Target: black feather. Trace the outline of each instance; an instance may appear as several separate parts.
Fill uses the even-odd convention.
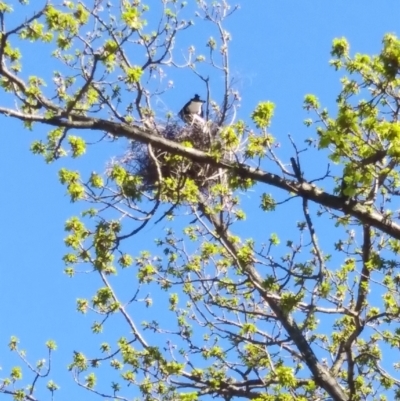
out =
[[[203,118],[204,114],[203,111],[202,106],[205,101],[200,99],[200,96],[196,93],[193,98],[186,103],[184,107],[180,110],[179,115],[182,120],[187,123],[191,123],[193,119],[193,115],[198,115]]]

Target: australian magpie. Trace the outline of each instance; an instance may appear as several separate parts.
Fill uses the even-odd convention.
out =
[[[198,116],[203,117],[203,113],[202,106],[205,101],[200,99],[200,96],[196,93],[193,98],[188,102],[184,106],[179,113],[180,118],[185,122],[188,123],[192,123],[195,116]]]

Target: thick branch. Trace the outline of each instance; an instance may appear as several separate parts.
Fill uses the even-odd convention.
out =
[[[191,160],[201,163],[205,163],[219,168],[223,168],[234,174],[273,186],[295,194],[329,208],[341,211],[357,219],[362,223],[376,228],[386,233],[392,237],[400,240],[400,225],[395,223],[388,217],[356,202],[350,202],[338,196],[332,195],[307,182],[299,182],[286,179],[274,174],[246,165],[224,160],[217,160],[212,156],[202,151],[186,147],[160,136],[152,130],[133,125],[117,123],[98,118],[73,115],[68,119],[62,116],[54,117],[49,119],[39,115],[30,115],[9,109],[0,107],[0,113],[24,121],[37,122],[53,126],[78,129],[97,130],[109,133],[117,137],[125,137],[129,139],[152,145],[157,148],[186,157]]]
[[[224,246],[231,255],[236,264],[248,277],[261,296],[268,304],[271,309],[286,331],[290,338],[296,346],[304,361],[312,373],[316,383],[322,388],[332,397],[334,401],[347,401],[348,397],[339,384],[336,379],[318,360],[308,341],[307,341],[298,325],[290,313],[286,313],[279,300],[275,299],[274,295],[265,289],[262,278],[252,263],[243,263],[238,259],[239,250],[238,245],[233,243],[230,239],[230,235],[225,227],[220,224],[217,217],[214,214],[203,211],[215,229],[215,236]]]

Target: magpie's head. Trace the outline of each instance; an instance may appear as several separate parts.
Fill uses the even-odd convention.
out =
[[[197,102],[205,103],[205,101],[201,100],[199,95],[197,94],[195,94],[193,99],[191,100]]]

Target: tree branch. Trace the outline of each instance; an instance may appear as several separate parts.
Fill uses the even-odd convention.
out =
[[[197,149],[189,148],[162,137],[150,130],[138,126],[112,122],[103,119],[83,116],[69,115],[69,120],[60,115],[49,119],[39,115],[31,115],[6,108],[0,107],[0,114],[16,118],[23,121],[36,122],[53,126],[87,130],[97,130],[109,133],[117,137],[125,137],[129,139],[152,145],[156,148],[186,157],[191,160],[201,163],[206,163],[212,166],[225,169],[232,174],[238,175],[244,178],[249,178],[255,181],[273,186],[295,194],[329,208],[341,211],[357,219],[362,223],[376,228],[400,240],[400,225],[390,220],[389,216],[374,211],[367,207],[355,202],[349,202],[342,198],[328,193],[308,182],[299,182],[286,179],[274,174],[247,165],[225,160],[217,160],[211,155]]]
[[[204,212],[206,216],[215,228],[216,232],[215,236],[227,250],[232,257],[235,264],[245,273],[261,296],[268,304],[271,309],[286,331],[288,335],[295,344],[301,355],[304,361],[310,370],[317,384],[321,387],[336,401],[348,401],[347,396],[335,378],[318,360],[310,345],[297,325],[291,314],[286,312],[281,306],[278,300],[264,288],[263,280],[253,264],[249,263],[243,263],[238,259],[239,249],[238,245],[234,243],[230,240],[231,236],[227,230],[219,224],[218,217],[211,213]]]

